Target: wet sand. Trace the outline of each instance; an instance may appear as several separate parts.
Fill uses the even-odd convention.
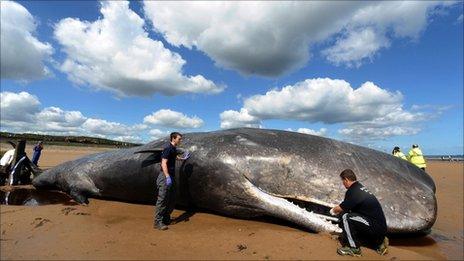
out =
[[[179,220],[165,232],[152,229],[154,206],[91,199],[89,206],[77,205],[70,201],[65,204],[52,204],[40,206],[11,206],[1,205],[0,210],[0,260],[15,259],[126,259],[254,259],[354,259],[350,257],[340,257],[335,252],[339,242],[327,234],[314,234],[276,220],[239,220],[207,213],[192,213],[181,210],[174,210],[173,217]],[[428,171],[437,184],[438,218],[429,235],[419,237],[393,238],[387,256],[379,256],[372,249],[362,248],[363,256],[355,259],[370,260],[416,260],[439,259],[462,260],[464,256],[463,243],[464,236],[463,223],[463,163],[451,162],[429,162]],[[39,165],[45,168],[91,153],[109,150],[104,148],[66,147],[55,146],[45,148]]]

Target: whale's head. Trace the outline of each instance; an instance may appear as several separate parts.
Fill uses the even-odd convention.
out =
[[[422,170],[405,161],[381,152],[358,146],[311,135],[282,131],[251,129],[246,128],[232,130],[217,136],[210,133],[207,139],[185,136],[186,145],[197,158],[199,168],[204,171],[214,169],[217,174],[225,176],[229,172],[233,178],[221,178],[222,182],[238,182],[246,189],[248,194],[260,200],[250,200],[245,204],[254,203],[249,208],[255,207],[258,212],[286,219],[317,231],[336,231],[337,227],[333,226],[337,219],[330,216],[329,209],[343,201],[346,190],[339,175],[345,169],[350,168],[356,173],[358,180],[376,196],[381,205],[387,220],[388,231],[392,233],[407,233],[427,231],[436,220],[437,204],[434,192],[435,186],[430,177]],[[238,192],[234,197],[241,197]],[[229,190],[225,193],[235,193]],[[238,201],[245,205],[243,200]]]

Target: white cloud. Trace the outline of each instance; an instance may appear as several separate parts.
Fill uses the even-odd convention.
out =
[[[429,113],[421,112],[416,105],[413,110],[409,111],[403,108],[403,95],[399,92],[393,92],[383,89],[371,82],[366,82],[356,89],[351,87],[349,83],[343,80],[323,78],[310,79],[278,89],[272,90],[263,95],[255,95],[245,99],[243,108],[238,111],[231,110],[221,113],[221,128],[230,128],[251,125],[260,125],[263,120],[275,119],[304,121],[313,123],[320,122],[328,124],[341,124],[345,126],[338,132],[349,140],[376,139],[374,138],[384,139],[392,136],[417,134],[422,130],[421,123],[442,112],[438,109]],[[303,128],[299,128],[298,132],[324,136],[328,129],[322,127],[319,131]]]
[[[188,93],[217,93],[224,89],[201,75],[187,76],[182,74],[182,68],[186,63],[179,54],[175,53],[164,47],[163,42],[150,39],[144,28],[144,20],[129,8],[129,3],[125,1],[102,1],[101,8],[102,18],[93,22],[70,18],[63,19],[55,25],[54,34],[67,56],[65,60],[61,65],[61,70],[68,74],[69,79],[78,84],[88,84],[93,87],[114,92],[120,96],[148,96],[158,93],[166,95],[174,95]]]
[[[220,114],[221,123],[220,127],[224,129],[244,127],[261,128],[261,120],[256,117],[252,116],[249,114],[247,109],[246,109],[241,108],[240,112],[232,110],[225,111]]]
[[[65,111],[57,107],[40,108],[41,103],[37,97],[26,92],[15,93],[11,92],[0,92],[1,100],[1,126],[3,130],[10,130],[16,132],[20,131],[23,132],[47,133],[59,134],[68,133],[70,136],[81,132],[81,125],[87,119],[78,111]]]
[[[149,127],[145,124],[141,124],[127,125],[102,119],[89,118],[84,116],[80,111],[67,111],[57,107],[49,107],[42,109],[40,107],[41,103],[37,97],[26,92],[15,93],[11,92],[0,92],[1,102],[1,123],[0,128],[2,131],[21,132],[56,135],[81,135],[112,139],[114,140],[134,142],[140,143],[144,134]]]
[[[167,109],[162,109],[158,111],[144,117],[144,123],[166,127],[171,128],[180,128],[184,129],[189,128],[197,128],[202,127],[204,123],[202,119],[198,118],[197,116],[191,117],[186,116],[185,114]]]
[[[427,25],[427,19],[434,8],[450,4],[445,2],[419,1],[400,2],[396,1],[385,2],[373,1],[366,2],[352,1],[308,1],[292,2],[288,1],[278,2],[198,2],[144,1],[144,12],[152,22],[155,31],[160,32],[171,45],[199,49],[215,61],[218,66],[239,71],[244,74],[255,74],[265,76],[277,76],[304,66],[310,58],[309,48],[315,44],[328,44],[334,36],[343,33],[346,38],[340,38],[330,50],[325,52],[331,62],[336,59],[337,63],[360,64],[364,58],[372,58],[375,52],[388,46],[387,42],[396,37],[417,38]],[[355,41],[355,36],[363,36],[363,43],[370,48],[362,49]]]
[[[328,21],[346,17],[345,12],[353,4],[339,3],[331,7],[317,2],[188,2],[159,2],[145,1],[144,8],[146,15],[152,22],[156,31],[162,33],[167,41],[176,46],[182,45],[191,48],[195,47],[204,52],[215,61],[217,65],[226,68],[233,69],[245,74],[255,74],[267,76],[276,76],[303,66],[309,58],[308,44],[317,39],[323,39],[333,32],[334,27],[340,27]]]
[[[90,133],[100,134],[105,135],[125,135],[130,131],[128,126],[125,125],[120,123],[107,121],[106,120],[90,118],[84,122],[82,126],[84,130]]]
[[[244,107],[250,115],[259,119],[273,119],[300,120],[310,122],[337,123],[371,120],[380,117],[393,110],[401,106],[402,97],[401,93],[397,92],[393,93],[379,87],[371,82],[367,82],[363,84],[357,89],[352,88],[350,84],[343,80],[324,78],[318,78],[316,79],[308,79],[304,81],[278,89],[270,91],[263,95],[257,95],[247,98],[244,102]]]
[[[375,2],[356,11],[345,27],[346,32],[339,37],[333,46],[321,52],[328,60],[336,65],[359,66],[366,61],[372,61],[375,55],[380,49],[390,47],[392,38],[408,38],[416,41],[427,26],[428,17],[434,13],[435,9],[452,4],[451,3],[434,1],[384,1],[382,2]]]
[[[1,79],[28,80],[34,80],[39,79],[50,74],[49,69],[45,66],[45,62],[50,60],[50,56],[53,52],[53,48],[50,44],[39,41],[34,35],[38,24],[28,10],[18,3],[11,1],[0,1],[1,35]]]
[[[40,110],[40,102],[37,97],[26,92],[15,93],[11,92],[1,92],[0,95],[1,102],[0,105],[1,110],[0,111],[2,125],[4,124],[8,124],[8,122],[19,122],[30,121],[32,116]]]
[[[368,140],[383,140],[395,136],[408,136],[415,135],[422,131],[425,122],[441,114],[443,112],[438,108],[429,113],[425,113],[417,110],[417,108],[412,112],[406,111],[401,107],[397,107],[397,108],[389,112],[382,116],[369,121],[363,121],[347,124],[345,128],[340,129],[339,133],[350,140],[361,142]]]
[[[307,134],[319,136],[325,136],[327,132],[327,129],[325,128],[320,128],[320,130],[316,130],[305,128],[300,128],[295,131],[303,134]],[[289,128],[288,131],[294,131],[293,129]]]
[[[408,136],[418,134],[422,129],[418,127],[406,126],[401,126],[379,127],[369,127],[366,123],[358,126],[354,125],[348,128],[339,129],[339,133],[347,137],[352,140],[356,141],[375,140],[381,140],[389,138],[393,136]]]
[[[137,136],[117,136],[119,137],[115,137],[114,140],[123,142],[140,143],[143,141],[141,137]]]
[[[86,117],[83,116],[81,112],[77,111],[64,111],[57,107],[47,107],[37,114],[38,119],[42,122],[48,123],[52,122],[54,123],[58,123],[64,126],[74,127],[79,126],[86,121]]]
[[[151,135],[151,140],[154,140],[167,137],[169,136],[170,132],[166,131],[162,131],[158,129],[152,129],[149,131],[150,137]]]
[[[329,61],[337,65],[343,64],[359,67],[365,59],[372,61],[375,54],[382,48],[386,48],[390,46],[389,40],[382,34],[380,34],[371,28],[365,28],[359,31],[349,31],[348,34],[340,38],[336,41],[335,45],[323,51],[323,53]]]
[[[461,14],[457,19],[457,23],[462,23],[463,21],[463,14]]]
[[[34,127],[38,130],[46,131],[56,133],[71,133],[75,134],[80,132],[81,125],[85,122],[87,118],[83,116],[81,112],[77,111],[65,111],[57,107],[49,107],[42,110],[34,115],[35,119]]]
[[[141,131],[146,130],[150,127],[145,124],[136,124],[131,127],[131,128],[136,131]]]

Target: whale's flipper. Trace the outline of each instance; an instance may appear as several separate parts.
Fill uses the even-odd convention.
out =
[[[70,193],[69,194],[72,198],[75,201],[80,204],[88,204],[89,202],[88,197],[84,195],[83,195],[82,191],[80,191],[76,189],[71,189]]]
[[[79,180],[72,184],[70,184],[69,192],[68,194],[77,202],[81,204],[87,204],[89,203],[88,198],[91,197],[97,197],[101,196],[100,190],[98,189],[90,178],[86,177],[83,179]]]
[[[157,154],[152,154],[147,157],[147,158],[142,161],[141,165],[143,168],[154,164],[162,162],[161,161],[161,152]]]

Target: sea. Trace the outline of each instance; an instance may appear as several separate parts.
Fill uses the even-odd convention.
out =
[[[464,161],[464,155],[427,155],[424,157],[428,160],[433,160],[450,161]]]

